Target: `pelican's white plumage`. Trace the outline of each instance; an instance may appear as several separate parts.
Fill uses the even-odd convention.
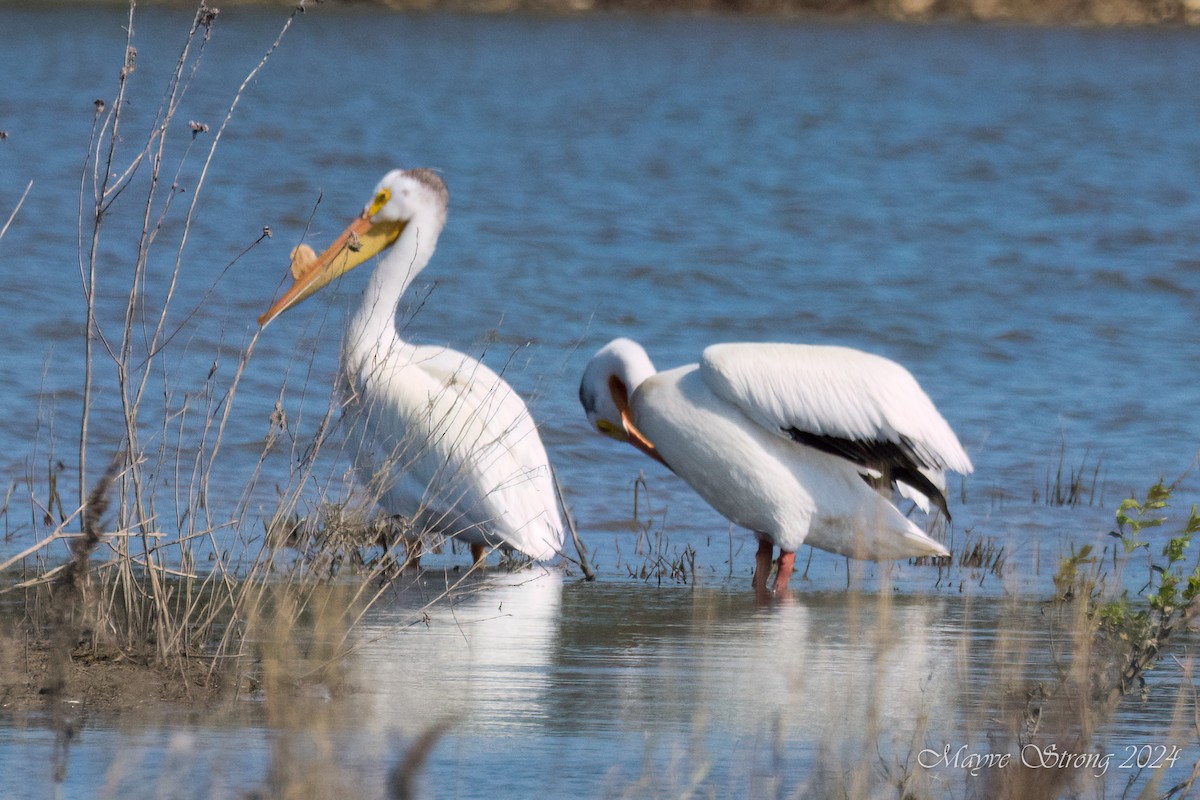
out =
[[[782,550],[775,590],[786,587],[793,551],[803,543],[849,556],[878,560],[946,554],[945,548],[927,535],[865,481],[907,485],[946,507],[939,485],[943,469],[969,473],[973,467],[956,436],[913,377],[902,366],[884,358],[844,347],[745,343],[712,345],[703,351],[700,363],[657,373],[640,344],[619,338],[600,349],[586,368],[579,394],[591,424],[616,439],[628,441],[668,466],[726,518],[759,534],[761,546],[755,586],[764,589],[773,544]]]
[[[703,351],[700,366],[706,384],[717,396],[738,408],[759,425],[789,439],[788,430],[806,431],[814,435],[911,447],[923,467],[969,473],[973,466],[953,431],[915,379],[904,367],[884,357],[845,347],[790,344],[733,343],[712,345]]]
[[[469,542],[478,560],[493,545],[517,550],[537,559],[551,559],[562,547],[563,527],[546,452],[525,403],[500,376],[481,362],[447,347],[415,345],[399,338],[394,320],[400,298],[415,276],[428,264],[446,219],[448,194],[441,178],[428,169],[390,171],[377,185],[372,201],[337,240],[319,256],[304,245],[293,254],[294,285],[258,321],[264,325],[332,280],[384,250],[356,312],[349,319],[343,344],[342,359],[358,474],[384,508],[411,516],[419,528]]]

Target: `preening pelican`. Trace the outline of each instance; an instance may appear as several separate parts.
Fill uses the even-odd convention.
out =
[[[946,502],[941,486],[943,469],[970,474],[973,465],[952,430],[911,374],[900,365],[882,357],[845,347],[768,343],[716,344],[702,351],[701,362],[658,373],[641,345],[623,337],[601,347],[585,369],[579,395],[591,426],[620,441],[626,441],[670,468],[727,519],[756,533],[759,541],[754,578],[755,591],[765,593],[775,545],[781,549],[773,591],[785,591],[793,569],[796,549],[803,543],[855,558],[882,560],[949,553],[869,485],[894,486],[925,496],[946,512]]]
[[[428,264],[446,220],[449,195],[442,179],[430,169],[390,171],[378,184],[370,202],[342,234],[320,255],[303,244],[293,252],[291,268],[294,284],[258,319],[261,327],[351,269],[385,250],[345,331],[342,355],[347,412],[352,413],[357,472],[384,508],[411,516],[419,530],[455,536],[469,544],[477,564],[491,547],[515,549],[537,560],[549,559],[562,549],[563,529],[547,455],[527,406],[503,379],[481,362],[446,347],[413,345],[399,338],[395,320],[399,300],[415,276]]]

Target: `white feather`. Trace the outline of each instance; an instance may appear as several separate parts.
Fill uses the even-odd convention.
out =
[[[547,455],[526,405],[500,376],[477,360],[448,348],[397,344],[372,371],[360,371],[353,379],[357,390],[348,399],[347,409],[353,418],[357,437],[356,464],[360,477],[385,508],[404,510],[420,528],[456,537],[471,544],[512,547],[536,559],[551,559],[562,546],[562,531]]]
[[[892,441],[928,459],[921,469],[937,487],[942,467],[969,472],[972,465],[956,436],[908,371],[889,360],[847,348],[773,344],[721,344],[706,348],[699,363],[655,374],[630,387],[631,422],[663,461],[728,520],[767,537],[784,551],[793,551],[803,543],[852,557],[880,560],[948,553],[863,480],[864,466],[793,440],[788,429],[864,442]],[[605,431],[623,423],[612,414],[619,404],[605,399],[609,376],[630,374],[630,366],[651,364],[639,344],[622,338],[602,347],[585,372],[580,391],[590,422]]]
[[[826,436],[911,445],[925,468],[971,473],[974,467],[955,434],[913,376],[904,367],[884,357],[845,347],[773,343],[714,344],[703,351],[701,365],[705,380],[716,395],[734,405],[766,429],[784,437],[789,428]]]
[[[642,383],[631,398],[635,422],[669,466],[721,514],[736,524],[770,537],[777,547],[792,553],[803,543],[848,556],[876,560],[945,554],[945,549],[904,516],[893,505],[867,485],[852,462],[794,443],[763,428],[711,391],[695,364],[660,373]]]

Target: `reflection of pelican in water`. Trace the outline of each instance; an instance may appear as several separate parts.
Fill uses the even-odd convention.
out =
[[[719,590],[632,592],[626,587],[596,585],[581,593],[568,592],[560,634],[564,673],[588,676],[586,686],[563,680],[549,721],[569,736],[585,719],[589,730],[637,732],[611,760],[624,763],[622,778],[637,777],[640,755],[651,741],[657,748],[680,753],[702,747],[713,767],[740,777],[761,767],[767,775],[780,768],[770,763],[772,748],[784,748],[787,765],[806,775],[815,761],[829,757],[855,765],[875,758],[873,738],[904,753],[913,742],[919,751],[925,725],[944,736],[960,729],[964,646],[959,627],[942,624],[949,604],[942,598],[837,592],[805,594],[767,608],[756,607],[750,599]]]
[[[867,735],[870,725],[876,725],[890,736],[916,736],[922,716],[949,721],[954,712],[953,665],[958,642],[952,630],[937,631],[936,621],[944,614],[944,602],[934,597],[897,598],[876,594],[837,595],[806,596],[747,618],[724,620],[702,638],[702,667],[698,688],[716,707],[728,707],[732,724],[747,730],[777,719],[791,737],[812,738],[824,743],[848,742]],[[754,675],[752,693],[722,677],[729,674]]]
[[[502,378],[482,363],[446,347],[413,345],[400,339],[394,322],[399,301],[411,281],[428,264],[446,219],[448,194],[442,179],[429,169],[393,170],[380,181],[371,200],[347,229],[320,256],[304,245],[294,251],[291,269],[295,284],[258,319],[262,326],[354,267],[385,251],[346,330],[341,366],[348,380],[347,408],[356,416],[358,441],[356,461],[374,496],[391,512],[412,515],[419,529],[455,536],[469,544],[477,563],[491,546],[513,549],[539,560],[551,559],[562,547],[563,529],[546,452],[526,405]]]
[[[781,548],[773,591],[785,591],[793,568],[795,551],[802,543],[851,557],[878,560],[949,554],[945,548],[909,520],[864,480],[923,496],[948,514],[942,486],[942,469],[971,473],[972,464],[952,430],[908,370],[888,359],[844,347],[748,343],[712,345],[704,350],[698,363],[658,373],[641,345],[622,337],[601,348],[586,367],[579,396],[592,426],[620,441],[627,441],[673,470],[724,517],[756,533],[759,541],[754,588],[764,594],[774,546]]]
[[[426,607],[391,608],[374,612],[362,629],[353,668],[360,670],[357,681],[370,690],[377,713],[366,724],[410,737],[447,720],[456,720],[455,731],[485,729],[489,735],[526,730],[539,724],[546,714],[546,698],[557,642],[563,578],[557,570],[536,567],[515,572],[493,571],[478,579],[467,578],[443,600]],[[431,586],[428,575],[421,585]]]

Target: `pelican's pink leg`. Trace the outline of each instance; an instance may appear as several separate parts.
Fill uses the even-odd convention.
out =
[[[752,581],[752,585],[757,595],[767,596],[767,579],[772,566],[773,544],[767,537],[760,535],[758,539],[758,548],[756,556],[756,567]]]
[[[780,557],[778,561],[778,569],[773,586],[773,592],[777,594],[787,590],[788,584],[791,576],[794,570],[795,551],[781,551]]]

